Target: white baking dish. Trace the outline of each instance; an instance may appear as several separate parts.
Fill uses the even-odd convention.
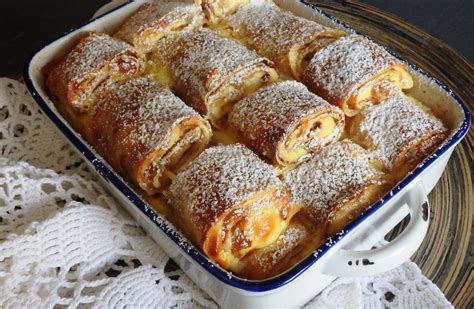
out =
[[[174,227],[151,208],[109,166],[71,127],[59,113],[46,93],[41,68],[67,51],[78,34],[87,30],[112,33],[122,21],[141,4],[132,1],[49,43],[33,55],[25,67],[24,76],[28,88],[40,107],[72,145],[97,172],[110,192],[148,232],[179,266],[204,290],[221,305],[232,307],[285,307],[302,305],[313,297],[338,276],[360,276],[377,274],[402,264],[414,253],[421,243],[427,231],[429,216],[427,196],[439,179],[454,148],[466,134],[470,125],[470,116],[464,104],[446,86],[430,78],[422,70],[410,65],[415,81],[415,88],[409,91],[433,109],[452,132],[449,139],[431,156],[422,163],[395,188],[353,223],[310,256],[287,272],[274,278],[262,281],[252,281],[241,279],[224,270],[209,260],[176,231]],[[351,31],[348,27],[303,1],[274,1],[298,15],[335,27]],[[408,214],[412,217],[407,227],[399,236],[384,247],[371,250],[372,246],[384,236]]]

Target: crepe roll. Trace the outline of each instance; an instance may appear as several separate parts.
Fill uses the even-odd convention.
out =
[[[315,53],[304,73],[302,80],[310,89],[331,103],[340,107],[347,116],[353,116],[368,102],[374,99],[375,101],[383,99],[386,93],[383,89],[375,86],[382,81],[386,81],[400,89],[410,89],[413,85],[413,80],[406,65],[391,55],[382,47],[360,35],[352,35],[341,38]]]
[[[426,157],[434,151],[447,136],[449,132],[440,120],[431,114],[426,108],[397,89],[392,89],[390,96],[376,105],[367,105],[351,122],[349,133],[352,139],[373,153],[375,161],[381,169],[394,174],[395,179],[401,179]]]
[[[184,101],[204,115],[217,127],[222,127],[222,120],[230,111],[234,103],[243,97],[272,82],[279,77],[271,61],[261,57],[232,40],[221,37],[209,30],[203,29],[196,32],[182,33],[161,46],[157,53],[163,60],[169,71],[175,91]]]
[[[284,180],[290,190],[294,204],[298,203],[302,206],[302,210],[313,229],[318,230],[324,227],[327,235],[333,235],[341,230],[381,197],[386,190],[388,183],[385,179],[384,174],[371,166],[369,153],[360,146],[347,139],[327,146],[316,153],[313,157],[285,175]]]
[[[220,22],[224,18],[234,13],[241,7],[245,5],[251,1],[249,0],[195,0],[194,3],[199,6],[200,6],[206,17],[208,24],[216,24]]]
[[[56,97],[63,103],[68,104],[74,111],[79,113],[88,111],[93,104],[96,95],[112,84],[122,82],[140,74],[142,70],[141,60],[135,49],[127,43],[113,38],[106,34],[95,32],[87,32],[82,35],[69,53],[68,53],[60,60],[47,66],[44,71],[47,77],[46,82],[47,87],[51,94]]]
[[[210,258],[226,269],[238,272],[243,266],[242,259],[248,254],[254,250],[268,246],[277,240],[281,233],[285,231],[293,215],[299,210],[299,205],[291,204],[288,191],[276,174],[275,169],[261,160],[251,150],[240,144],[212,147],[207,149],[192,162],[186,169],[179,173],[170,188],[170,202],[179,219],[180,227],[187,236]]]
[[[170,178],[201,152],[209,142],[212,134],[210,124],[191,108],[184,103],[169,90],[159,85],[150,78],[144,77],[128,81],[123,84],[112,89],[96,102],[89,114],[93,135],[88,138],[88,142],[104,157],[113,168],[123,176],[137,185],[149,194],[154,194],[162,187],[170,183]]]
[[[154,3],[145,3],[138,9],[136,13],[129,17],[114,36],[129,43],[133,44],[138,51],[142,53],[149,53],[159,41],[165,37],[174,35],[180,32],[193,30],[201,27],[204,23],[204,15],[198,6],[182,2],[169,2],[160,4]]]
[[[345,32],[327,27],[310,20],[299,17],[287,12],[283,11],[271,2],[261,4],[244,6],[235,14],[228,18],[228,26],[234,36],[243,42],[249,48],[257,51],[257,53],[270,59],[284,72],[294,78],[299,79],[302,73],[315,53],[322,48],[345,34]]]
[[[243,258],[243,266],[238,275],[244,278],[254,280],[261,280],[276,276],[289,269],[307,255],[312,248],[311,243],[313,237],[307,227],[298,220],[294,220],[297,215],[292,220],[288,228],[278,238],[275,242],[263,248],[253,251]]]
[[[282,166],[292,165],[307,159],[311,153],[328,144],[337,141],[344,129],[344,115],[340,109],[312,93],[301,83],[294,81],[285,81],[262,88],[235,104],[233,109],[229,115],[229,126],[241,136],[250,147],[256,150],[256,152],[267,157],[273,162]]]

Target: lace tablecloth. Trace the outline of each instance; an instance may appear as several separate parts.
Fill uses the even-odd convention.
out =
[[[128,216],[111,196],[103,189],[85,163],[41,112],[23,84],[17,81],[1,78],[0,83],[0,307],[52,308],[57,305],[95,307],[217,307],[215,303],[176,266],[156,243]],[[413,262],[407,262],[396,269],[375,277],[337,279],[319,295],[310,302],[307,307],[379,308],[384,307],[423,308],[446,307],[451,306],[437,286],[422,275],[418,267]]]

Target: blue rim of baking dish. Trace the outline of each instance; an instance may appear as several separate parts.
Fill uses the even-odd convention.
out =
[[[26,85],[31,94],[42,110],[61,132],[92,165],[105,181],[110,183],[151,220],[177,245],[191,258],[217,279],[226,284],[250,292],[261,292],[270,291],[282,287],[295,279],[315,263],[332,247],[358,226],[367,218],[376,212],[408,185],[447,151],[462,139],[467,133],[471,123],[471,116],[465,104],[444,84],[430,76],[421,69],[409,63],[410,68],[431,80],[457,102],[464,113],[464,120],[455,133],[432,155],[420,165],[390,192],[339,233],[306,258],[285,273],[269,279],[258,281],[243,279],[236,276],[218,266],[204,255],[175,230],[171,224],[155,211],[116,174],[99,158],[94,154],[93,150],[82,141],[74,131],[60,119],[56,113],[37,91],[29,74],[31,63],[39,52],[52,43],[72,32],[80,29],[93,21],[113,12],[130,3],[126,3],[84,24],[65,33],[61,36],[49,42],[33,53],[25,65],[23,74]],[[299,2],[348,30],[354,32],[350,27],[304,0],[299,0]],[[389,50],[390,53],[402,61],[406,62],[401,56]]]

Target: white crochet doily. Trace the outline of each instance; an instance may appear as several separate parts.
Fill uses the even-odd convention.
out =
[[[75,307],[81,306],[90,307],[216,307],[215,303],[180,270],[153,241],[120,207],[104,190],[82,160],[40,111],[22,83],[0,77],[0,307],[51,308],[59,305]],[[398,268],[379,276],[353,279],[343,278],[337,280],[306,306],[313,308],[330,307],[358,308],[407,307],[431,308],[451,306],[439,289],[422,275],[418,267],[411,261]]]

